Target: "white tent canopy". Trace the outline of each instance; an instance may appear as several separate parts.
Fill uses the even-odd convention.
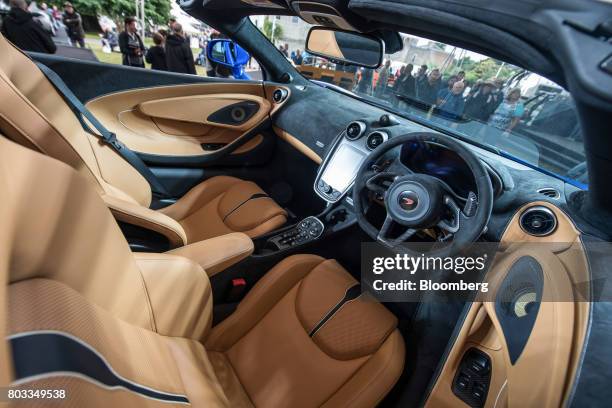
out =
[[[184,32],[192,35],[196,34],[200,34],[202,30],[202,23],[190,16],[182,10],[178,4],[174,2],[172,2],[171,14],[182,27]]]

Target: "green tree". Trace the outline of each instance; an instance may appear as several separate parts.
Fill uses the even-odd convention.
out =
[[[135,5],[135,0],[71,0],[72,3],[77,11],[81,14],[95,16],[101,14],[107,15],[118,22],[122,22],[123,18],[136,15]],[[145,0],[145,19],[155,24],[165,24],[170,17],[170,13],[171,7],[170,0]],[[52,1],[51,4],[57,5],[60,9],[63,8],[63,1]]]
[[[264,20],[263,27],[263,32],[266,37],[270,40],[275,39],[273,40],[278,40],[283,37],[283,32],[282,27],[278,24],[274,25],[272,21],[266,16]],[[272,33],[273,25],[274,27],[274,33]]]
[[[468,55],[455,61],[452,67],[447,72],[448,75],[456,75],[460,70],[465,71],[466,75],[466,80],[470,82],[474,82],[479,79],[491,79],[497,77],[504,80],[508,79],[520,70],[516,67],[508,64],[504,64],[497,60],[490,58],[486,58],[479,61],[472,60]]]

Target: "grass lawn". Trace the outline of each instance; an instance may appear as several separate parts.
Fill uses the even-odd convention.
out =
[[[122,54],[118,52],[106,53],[102,52],[102,46],[99,35],[96,33],[86,33],[86,46],[92,49],[92,50],[100,62],[120,65],[122,62]],[[206,76],[204,67],[196,65],[196,71],[199,75]],[[152,39],[146,37],[144,40],[145,47],[149,47],[153,45]],[[192,51],[195,57],[201,50],[192,47]],[[146,68],[150,68],[150,64],[146,63]]]

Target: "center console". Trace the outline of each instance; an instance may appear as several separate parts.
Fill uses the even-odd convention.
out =
[[[304,251],[306,246],[313,245],[317,241],[328,238],[332,234],[343,230],[356,223],[356,219],[353,209],[352,199],[349,193],[354,183],[357,171],[369,154],[373,150],[388,139],[389,135],[380,121],[381,126],[377,126],[368,121],[357,120],[349,123],[347,127],[336,137],[318,170],[314,183],[314,189],[317,195],[327,203],[326,209],[318,215],[306,217],[295,224],[273,232],[254,240],[255,246],[253,257],[271,257],[283,253]]]
[[[276,255],[281,253],[296,252],[303,251],[305,247],[322,239],[326,239],[331,235],[356,223],[356,219],[352,210],[352,205],[343,201],[335,205],[327,207],[320,215],[307,217],[295,224],[273,232],[269,234],[255,239],[254,242],[255,246],[254,257]]]
[[[314,180],[314,189],[317,196],[323,199],[326,205],[323,211],[315,215],[311,215],[291,224],[253,239],[253,252],[249,257],[227,269],[221,274],[216,274],[210,278],[215,292],[217,321],[233,311],[236,304],[255,282],[283,259],[293,254],[311,253],[329,257],[334,255],[336,246],[341,240],[352,239],[353,229],[357,221],[350,192],[355,181],[357,172],[372,150],[388,139],[391,133],[380,120],[362,120],[351,122],[332,142]],[[338,244],[338,251],[344,250],[343,246]]]
[[[335,203],[341,200],[350,189],[354,183],[357,171],[370,152],[388,139],[388,134],[381,130],[375,130],[368,133],[368,127],[365,121],[352,121],[347,127],[337,138],[318,171],[314,186],[315,192],[328,203]]]

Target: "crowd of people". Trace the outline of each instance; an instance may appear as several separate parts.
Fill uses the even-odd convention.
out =
[[[169,21],[168,30],[162,29],[152,34],[153,41],[154,45],[147,49],[145,48],[144,43],[138,32],[136,19],[132,17],[127,17],[124,21],[124,31],[119,34],[118,39],[118,45],[123,57],[122,60],[123,65],[145,68],[145,61],[151,64],[152,69],[179,73],[196,74],[196,70],[193,53],[190,46],[190,39],[185,34],[181,25],[172,19]]]
[[[105,28],[101,37],[103,49],[110,53],[117,48],[122,55],[122,65],[145,68],[145,61],[149,63],[152,69],[181,73],[196,74],[194,56],[190,45],[191,41],[190,37],[184,33],[182,26],[173,17],[169,21],[167,29],[161,29],[152,34],[153,45],[147,49],[139,32],[136,19],[128,16],[124,21],[124,30],[117,35],[114,29]],[[85,48],[85,32],[82,18],[70,2],[64,3],[64,10],[61,14],[55,5],[50,8],[44,2],[37,5],[33,1],[29,7],[26,0],[9,0],[10,9],[2,24],[2,34],[22,50],[45,53],[56,53],[57,46],[53,39],[59,29],[64,29],[72,46]],[[208,76],[216,76],[218,70],[205,56],[206,40],[216,38],[214,33],[199,45],[204,49],[197,59],[206,65]]]
[[[285,42],[284,46],[283,44],[279,45],[278,49],[285,57],[289,59],[297,66],[302,65],[302,64],[304,60],[304,55],[303,55],[301,50],[299,49],[289,52],[289,44]]]
[[[26,0],[9,0],[10,10],[2,23],[2,34],[13,43],[23,50],[45,53],[55,53],[57,49],[52,37],[63,27],[73,46],[79,45],[81,47],[85,47],[85,35],[80,14],[76,12],[70,2],[64,3],[64,12],[60,13],[57,6],[49,7],[44,2],[39,5],[33,2],[28,6]]]
[[[51,37],[51,34],[42,27],[44,26],[34,19],[34,15],[28,10],[28,6],[25,0],[10,0],[10,10],[7,16],[4,18],[1,31],[3,36],[14,43],[15,45],[24,50],[46,53],[55,53],[57,47]]]
[[[173,18],[169,19],[167,28],[161,29],[151,34],[153,45],[147,48],[144,43],[139,33],[136,19],[128,16],[124,21],[124,30],[118,36],[118,40],[114,39],[114,31],[106,29],[102,37],[103,44],[111,52],[116,47],[122,55],[122,65],[144,68],[146,62],[150,64],[150,68],[156,70],[190,74],[197,74],[196,63],[205,66],[207,76],[211,77],[218,76],[227,76],[230,74],[206,57],[206,48],[208,41],[221,37],[220,33],[213,31],[199,35],[198,42],[201,51],[195,59],[191,46],[191,37],[184,32],[182,25]]]
[[[464,118],[490,124],[509,133],[517,124],[524,113],[524,106],[521,100],[521,91],[518,87],[504,91],[504,81],[498,78],[490,79],[478,79],[471,85],[465,78],[465,72],[461,71],[444,78],[438,68],[429,69],[428,65],[421,65],[414,74],[413,64],[404,65],[395,72],[392,72],[390,59],[377,71],[378,77],[374,81],[374,70],[366,69],[359,71],[354,90],[359,93],[390,99],[395,106],[401,109],[412,107],[428,110],[435,109],[438,116],[454,120]]]

